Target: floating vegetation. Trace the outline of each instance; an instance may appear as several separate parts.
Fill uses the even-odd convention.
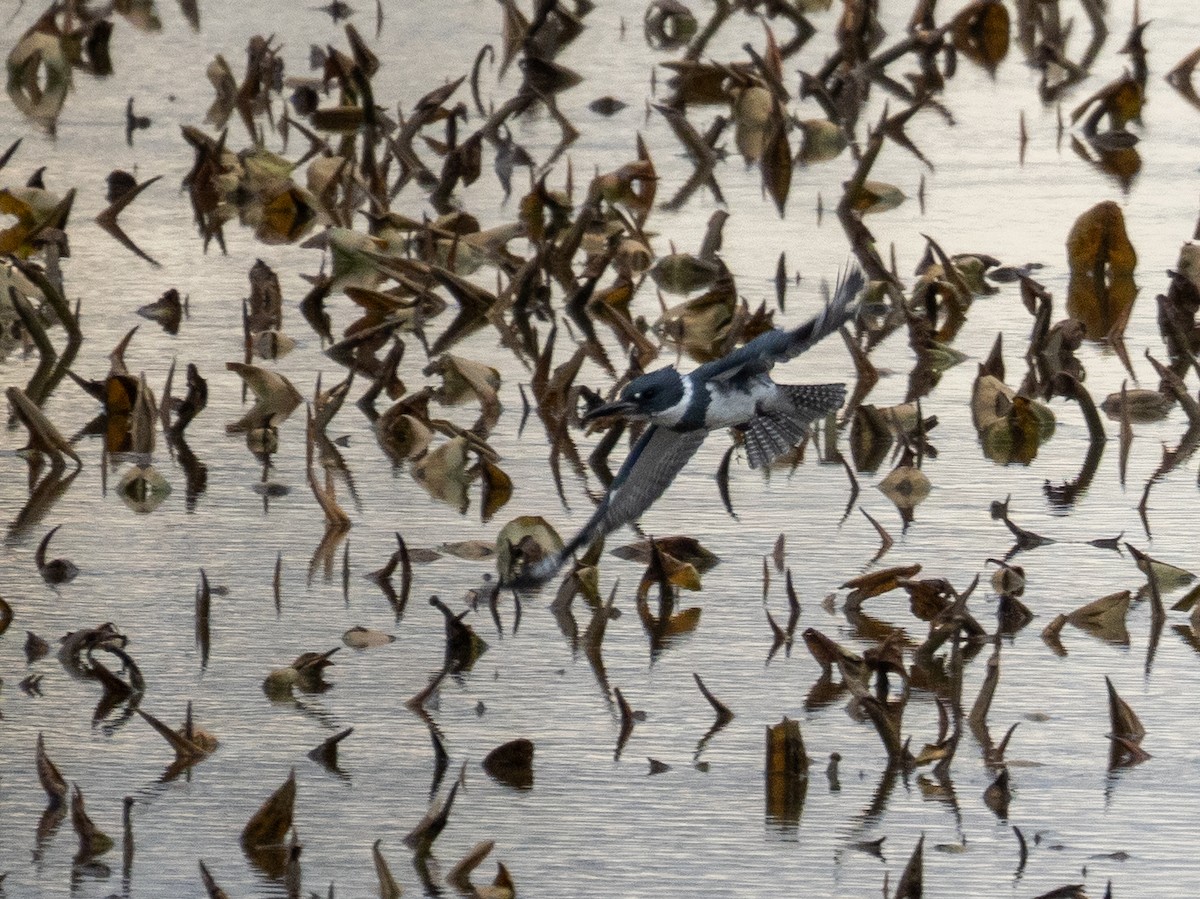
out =
[[[0,446],[6,563],[0,603],[0,758],[5,787],[0,892],[136,895],[369,894],[570,895],[844,893],[1080,896],[1171,892],[1156,845],[1189,819],[1197,791],[1184,745],[1200,626],[1190,514],[1200,436],[1200,235],[1195,171],[1162,161],[1192,158],[1200,52],[1175,19],[1128,0],[917,2],[538,2],[342,3],[288,9],[75,0],[16,4],[5,35],[7,145],[0,147],[0,368],[9,425]],[[124,835],[121,871],[107,857],[120,805]],[[660,852],[684,823],[687,858]],[[69,813],[79,844],[58,835]]]

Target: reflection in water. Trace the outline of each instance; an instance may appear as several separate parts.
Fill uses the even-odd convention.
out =
[[[502,5],[495,19],[454,3],[378,10],[374,32],[343,3],[268,20],[215,0],[202,20],[196,3],[15,10],[3,123],[19,140],[0,159],[0,370],[15,427],[0,459],[6,557],[0,675],[23,688],[3,693],[7,887],[25,895],[66,883],[75,895],[187,895],[201,878],[240,893],[301,894],[300,877],[358,896],[407,877],[435,896],[462,885],[446,871],[486,834],[503,861],[492,894],[546,896],[591,893],[686,895],[737,870],[772,871],[771,883],[740,875],[742,892],[869,893],[922,879],[982,896],[1017,877],[1032,896],[1078,876],[1162,891],[1162,858],[1136,851],[1195,807],[1186,722],[1190,654],[1160,637],[1166,621],[1195,607],[1165,605],[1183,577],[1107,534],[1153,532],[1154,554],[1190,565],[1189,474],[1200,415],[1193,398],[1199,298],[1192,189],[1161,163],[1190,149],[1196,55],[1170,9],[1143,23],[1132,5],[974,2],[957,11],[850,4],[651,6],[640,30],[625,21],[642,11],[564,3]],[[542,594],[495,587],[588,519],[638,426],[591,434],[581,418],[642,372],[674,361],[685,371],[773,327],[792,327],[823,305],[815,273],[831,276],[850,254],[873,282],[851,327],[794,364],[854,385],[847,407],[761,479],[744,470],[745,446],[697,458],[639,524],[659,549],[637,558],[593,548]],[[538,745],[537,782],[517,793],[474,767],[491,749]],[[335,688],[319,674],[339,637],[356,627],[396,631],[395,652],[339,657]],[[223,741],[197,765],[198,727],[171,728],[142,709],[146,695],[168,720],[194,698]],[[46,811],[29,761],[39,730],[54,753],[60,802]],[[141,821],[135,857],[127,802],[121,886],[101,851],[131,793]],[[79,783],[81,851],[61,831],[68,783]],[[63,640],[59,659],[22,655],[20,629]],[[197,567],[239,587],[227,602],[193,589]],[[764,759],[761,724],[784,718],[780,764]],[[682,534],[724,559],[707,571],[668,539]],[[811,790],[804,744],[828,766],[829,791]],[[1178,62],[1166,86],[1147,77],[1149,54]],[[777,580],[757,590],[760,564],[775,538]],[[993,565],[992,595],[955,590]],[[1112,678],[1107,755],[1100,675]],[[256,816],[254,805],[279,782],[285,795]],[[1143,287],[1163,292],[1156,309],[1133,302]],[[171,394],[176,362],[187,365],[186,390]],[[1120,427],[1121,452],[1104,453],[1107,431]],[[1113,846],[1130,849],[1121,869],[1104,861]],[[164,773],[160,734],[177,756]],[[799,623],[809,654],[790,652]],[[686,844],[687,858],[646,848]]]

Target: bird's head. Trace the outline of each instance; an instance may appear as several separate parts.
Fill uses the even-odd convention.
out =
[[[677,409],[678,405],[686,398],[682,376],[672,367],[664,367],[636,378],[625,386],[617,400],[597,407],[586,414],[585,421],[593,421],[600,418],[617,415],[634,420],[654,420]]]

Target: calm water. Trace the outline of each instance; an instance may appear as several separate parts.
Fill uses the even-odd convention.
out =
[[[1200,658],[1168,625],[1148,667],[1149,605],[1130,610],[1128,647],[1109,645],[1067,626],[1060,658],[1037,635],[1055,614],[1145,581],[1130,557],[1085,543],[1119,534],[1158,558],[1194,569],[1195,463],[1174,470],[1150,492],[1148,536],[1136,512],[1144,483],[1187,428],[1182,413],[1136,428],[1126,485],[1119,484],[1115,423],[1092,485],[1068,512],[1049,504],[1042,486],[1074,479],[1087,455],[1087,431],[1077,405],[1056,399],[1057,431],[1031,464],[1000,466],[984,458],[968,408],[976,366],[1003,331],[1010,383],[1019,383],[1031,322],[1012,284],[976,301],[954,346],[969,356],[922,401],[939,455],[923,466],[934,487],[907,530],[876,484],[887,471],[861,475],[859,504],[891,531],[896,546],[873,566],[879,539],[858,511],[843,517],[850,490],[843,468],[815,461],[761,475],[735,457],[730,486],[738,521],[724,513],[713,477],[729,438],[717,433],[640,524],[648,534],[689,533],[724,560],[682,604],[703,608],[700,627],[653,658],[633,603],[640,567],[606,556],[601,591],[621,582],[603,650],[607,681],[647,715],[614,761],[619,715],[605,688],[547,610],[553,589],[500,606],[500,632],[485,609],[467,617],[491,647],[468,674],[445,681],[431,710],[452,758],[442,794],[465,762],[466,779],[430,867],[444,872],[481,839],[497,846],[474,880],[485,884],[501,859],[524,897],[748,895],[867,896],[896,881],[916,840],[924,833],[927,895],[1032,895],[1080,881],[1095,895],[1189,895],[1197,870],[1185,848],[1200,795],[1200,753],[1192,733]],[[424,600],[436,593],[457,610],[493,566],[446,556],[416,569],[412,599],[401,621],[365,574],[385,564],[399,530],[412,548],[494,536],[510,517],[540,513],[567,535],[587,519],[598,483],[564,468],[565,509],[550,478],[547,439],[534,415],[522,432],[520,390],[531,374],[484,328],[453,349],[501,370],[503,413],[490,441],[516,486],[511,503],[483,524],[477,482],[465,515],[435,500],[380,451],[367,418],[351,403],[332,422],[360,500],[338,493],[351,518],[348,597],[343,595],[340,547],[332,571],[309,567],[324,525],[305,478],[303,410],[281,427],[270,480],[290,491],[264,502],[261,465],[223,425],[242,415],[240,384],[223,363],[242,359],[240,312],[250,266],[260,257],[279,274],[294,351],[275,364],[306,397],[343,376],[296,308],[323,261],[319,250],[262,245],[237,225],[226,227],[229,255],[204,251],[179,184],[193,162],[178,126],[200,126],[213,95],[203,69],[220,52],[240,79],[248,37],[274,33],[289,74],[306,75],[309,44],[346,46],[343,31],[315,8],[204,2],[196,33],[173,4],[159,4],[161,32],[141,33],[118,16],[111,49],[116,73],[101,81],[78,72],[54,139],[39,132],[8,102],[0,103],[0,145],[25,138],[0,185],[19,185],[40,165],[51,190],[78,189],[64,271],[68,296],[80,299],[84,343],[73,369],[85,378],[103,378],[112,346],[140,323],[125,359],[159,394],[171,361],[194,362],[209,382],[209,405],[186,432],[207,473],[206,488],[189,510],[183,473],[160,440],[154,462],[174,491],[152,514],[134,513],[112,489],[129,462],[102,467],[100,438],[78,441],[84,469],[43,518],[4,542],[0,591],[17,616],[0,643],[0,871],[7,896],[201,896],[197,858],[231,895],[285,895],[242,856],[237,834],[260,803],[295,768],[304,891],[375,895],[370,849],[376,838],[410,896],[422,890],[402,839],[427,810],[435,761],[426,725],[403,705],[442,667],[442,616]],[[1125,337],[1142,386],[1157,385],[1142,351],[1164,357],[1153,304],[1197,220],[1197,116],[1161,76],[1196,45],[1190,2],[1142,3],[1151,68],[1139,147],[1142,169],[1128,190],[1057,141],[1057,110],[1038,101],[1037,76],[1015,44],[992,77],[965,59],[939,98],[955,122],[924,110],[908,131],[937,169],[925,172],[925,211],[916,202],[923,166],[899,147],[887,145],[871,177],[897,184],[910,200],[867,222],[908,281],[930,234],[950,252],[986,252],[1011,265],[1037,261],[1061,319],[1067,279],[1064,239],[1077,215],[1102,199],[1119,203],[1138,256],[1138,297]],[[874,567],[914,563],[962,588],[1011,542],[988,505],[1010,494],[1013,519],[1060,542],[1022,556],[1035,622],[1003,646],[1001,679],[989,720],[994,736],[1021,721],[1008,750],[1014,798],[1002,822],[981,801],[992,776],[968,733],[952,766],[953,795],[936,792],[925,768],[887,787],[882,745],[871,727],[845,715],[845,699],[810,713],[804,699],[820,670],[801,644],[770,659],[760,562],[782,532],[803,611],[800,621],[861,650],[869,645],[840,612],[842,582]],[[641,35],[641,3],[601,4],[560,60],[585,77],[559,101],[582,135],[568,150],[578,195],[592,174],[633,161],[641,132],[658,169],[662,202],[691,171],[652,102],[651,67],[675,55],[650,49]],[[730,213],[721,253],[751,306],[768,299],[779,252],[802,278],[775,322],[795,324],[811,314],[850,248],[830,211],[854,166],[849,157],[798,171],[782,219],[727,139],[731,155],[716,171]],[[91,725],[97,686],[70,678],[52,655],[26,668],[24,631],[49,639],[110,620],[125,634],[148,683],[142,709],[177,723],[188,700],[222,747],[184,778],[159,784],[171,750],[137,717],[117,728]],[[391,110],[468,71],[479,46],[500,41],[500,7],[484,2],[390,4],[378,39],[367,3],[352,18],[382,61],[374,95]],[[71,871],[76,842],[68,819],[35,855],[35,829],[45,803],[32,763],[38,731],[65,777],[81,787],[97,826],[119,839],[122,797],[132,794],[136,853],[126,881],[118,848],[103,858],[112,874]],[[798,823],[764,814],[763,727],[798,717],[814,765]],[[363,652],[341,649],[326,694],[275,705],[260,690],[263,677],[301,652],[328,650],[355,624],[395,633],[395,644]],[[126,230],[162,268],[135,259],[94,224],[110,169],[164,176],[121,216]],[[1150,762],[1109,775],[1105,674],[1142,717]],[[656,252],[696,249],[717,203],[703,190],[678,212],[656,209],[647,223]],[[1093,74],[1063,100],[1064,113],[1121,72],[1132,3],[1115,2]],[[535,741],[535,788],[521,794],[490,779],[478,764],[491,748],[520,736]],[[0,431],[0,519],[9,527],[29,498],[22,429]],[[867,400],[883,407],[903,400],[914,356],[902,332],[871,353],[885,376]],[[783,381],[854,379],[846,348],[834,338],[775,374]],[[486,152],[483,177],[461,197],[487,228],[516,218],[517,195],[504,203]],[[1109,348],[1088,342],[1078,352],[1097,403],[1129,377]],[[204,669],[193,635],[193,597],[200,567],[228,593],[213,597],[211,655]],[[79,578],[55,593],[39,579],[33,555],[45,531],[60,523],[51,551],[80,565]],[[62,432],[73,435],[100,410],[68,381],[44,407]],[[190,297],[190,314],[174,338],[134,313],[172,286]],[[762,47],[761,23],[745,14],[725,27],[706,55],[741,60],[744,41]],[[899,591],[869,601],[865,611],[921,640],[925,629]],[[539,112],[516,122],[513,135],[541,162],[556,144],[558,126]],[[937,738],[933,696],[915,690],[903,723],[916,748]],[[784,70],[816,69],[830,51],[835,12],[813,14],[820,32]],[[738,717],[697,752],[713,716],[691,680],[696,671]],[[338,778],[305,758],[309,749],[349,725]],[[514,92],[519,74],[484,66],[482,90],[498,104]],[[428,382],[420,343],[410,340],[399,374],[411,391]],[[0,363],[0,386],[26,384],[38,361],[15,353]],[[153,125],[124,144],[124,103],[130,95]],[[969,708],[984,675],[987,650],[967,666],[963,700]],[[412,184],[392,208],[415,219],[431,210]],[[337,334],[359,315],[340,294],[327,303]],[[990,629],[996,599],[981,585],[970,607]],[[649,283],[634,298],[634,312],[656,319],[659,301]],[[609,120],[587,108],[606,93],[630,104]],[[40,12],[28,2],[7,29],[9,46]],[[782,576],[774,574],[767,609],[787,619]],[[434,412],[469,427],[478,410],[470,404]],[[42,674],[42,697],[27,697],[16,685],[28,674]],[[274,610],[271,571],[282,554],[282,610]],[[833,751],[842,755],[840,791],[822,773]],[[579,381],[607,391],[609,376],[587,365]],[[898,7],[884,18],[895,41],[910,11]],[[884,836],[884,861],[851,847]],[[1024,164],[1017,162],[1020,111],[1030,134]],[[1021,875],[1013,824],[1031,841]],[[876,90],[863,121],[877,121],[886,97]],[[246,147],[245,129],[233,120],[230,148]],[[716,109],[700,107],[690,118],[703,131]],[[548,177],[553,189],[566,180],[566,156]],[[802,118],[820,115],[812,101],[792,103]],[[651,778],[647,757],[671,766]]]

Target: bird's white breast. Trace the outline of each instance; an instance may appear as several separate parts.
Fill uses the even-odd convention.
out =
[[[776,385],[767,378],[753,380],[747,387],[733,387],[725,383],[717,382],[706,385],[710,396],[706,419],[706,425],[709,430],[744,424],[755,416],[760,403],[769,405],[777,390]]]

